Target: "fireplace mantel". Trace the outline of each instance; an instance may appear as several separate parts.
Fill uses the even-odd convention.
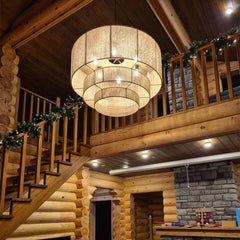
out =
[[[169,227],[158,226],[154,226],[154,231],[156,231],[156,235],[159,236],[178,236],[199,237],[213,237],[228,238],[233,238],[240,239],[240,227],[227,227],[229,228],[223,227],[190,227],[192,228],[184,227],[173,227],[169,226]]]

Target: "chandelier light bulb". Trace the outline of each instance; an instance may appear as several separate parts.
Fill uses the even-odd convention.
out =
[[[120,84],[122,80],[121,79],[120,77],[117,77],[116,81],[119,85]]]
[[[94,64],[97,65],[98,63],[98,61],[95,57],[94,62]]]
[[[150,73],[148,71],[147,76],[148,79],[150,77]]]
[[[98,78],[101,79],[102,77],[102,72],[100,70],[97,74]]]
[[[112,56],[116,56],[117,52],[116,49],[113,49],[112,52]]]

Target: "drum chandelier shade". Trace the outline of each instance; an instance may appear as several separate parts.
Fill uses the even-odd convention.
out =
[[[71,60],[71,83],[75,92],[83,98],[87,105],[95,109],[100,113],[107,116],[117,117],[121,117],[133,114],[146,105],[152,97],[153,97],[159,92],[162,83],[161,78],[161,51],[158,45],[154,39],[143,31],[130,27],[117,25],[100,27],[89,31],[77,39],[72,49]]]

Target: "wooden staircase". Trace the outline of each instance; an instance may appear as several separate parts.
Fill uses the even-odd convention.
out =
[[[42,131],[37,143],[36,159],[29,159],[27,153],[31,152],[27,147],[31,148],[28,142],[28,137],[27,133],[22,133],[18,136],[23,138],[23,144],[21,148],[20,155],[19,167],[17,176],[11,175],[13,176],[8,175],[9,161],[12,151],[6,148],[2,148],[3,156],[1,164],[2,166],[0,180],[0,240],[6,239],[20,225],[35,211],[70,177],[89,159],[88,149],[89,147],[78,144],[77,141],[78,115],[76,106],[73,131],[74,131],[72,144],[68,146],[68,119],[66,116],[63,120],[63,141],[60,147],[56,145],[56,122],[53,122],[51,129],[51,137],[50,148],[48,151],[42,152],[43,148],[43,132],[46,121],[38,123],[41,127]]]

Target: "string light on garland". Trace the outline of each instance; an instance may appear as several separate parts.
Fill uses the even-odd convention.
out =
[[[197,53],[197,49],[207,44],[208,44],[208,39],[204,39],[206,40],[197,41],[193,41],[190,45],[189,47],[185,47],[185,52],[183,56],[183,61],[184,67],[189,67],[191,58],[197,57],[198,51]],[[214,44],[216,51],[216,53],[222,55],[224,47],[228,45],[229,46],[234,46],[236,45],[236,41],[230,42],[230,44],[227,40],[228,35],[232,35],[237,32],[237,28],[234,28],[223,34],[220,34],[218,38],[212,40],[210,43]],[[172,54],[167,52],[168,53],[163,54],[162,57],[162,65],[166,67],[171,58],[173,58],[180,54],[176,53]],[[211,55],[211,51],[207,50],[205,51],[205,55]],[[174,66],[179,67],[179,63],[177,61]]]
[[[22,146],[23,142],[23,137],[22,137],[17,136],[21,133],[26,133],[31,134],[35,137],[39,137],[41,132],[41,127],[36,124],[42,121],[47,121],[45,125],[52,125],[53,122],[58,120],[61,118],[69,117],[67,118],[72,119],[74,116],[75,110],[75,106],[78,106],[78,109],[82,108],[83,104],[83,101],[81,97],[77,96],[73,98],[69,96],[66,100],[62,107],[53,107],[51,110],[52,112],[48,114],[44,113],[40,115],[35,117],[31,123],[29,123],[23,122],[22,124],[18,124],[17,129],[9,132],[8,131],[7,135],[2,137],[0,132],[0,146],[2,146],[8,149],[11,148],[16,149]]]

